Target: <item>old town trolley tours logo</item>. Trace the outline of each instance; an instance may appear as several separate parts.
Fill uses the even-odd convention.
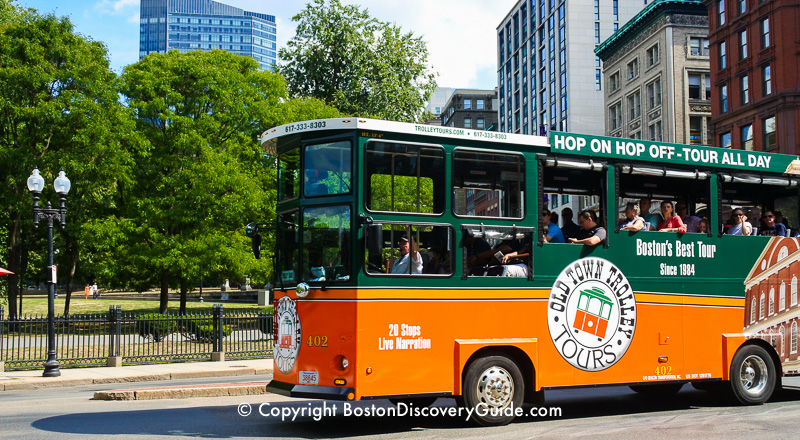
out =
[[[585,371],[599,371],[609,368],[622,358],[632,341],[636,324],[636,304],[632,287],[621,270],[612,263],[604,259],[595,257],[588,257],[573,262],[562,271],[554,283],[548,303],[548,325],[551,338],[557,350],[565,360],[575,367]]]
[[[274,348],[274,356],[275,364],[282,373],[287,374],[291,372],[295,365],[301,344],[302,338],[302,331],[295,301],[288,297],[284,297],[279,300],[276,314],[275,315],[277,331],[276,332],[276,344]]]

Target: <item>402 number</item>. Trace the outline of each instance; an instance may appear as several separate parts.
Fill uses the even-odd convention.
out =
[[[309,336],[307,340],[307,345],[310,347],[327,347],[328,345],[328,337],[326,336],[320,336],[316,335],[318,336]]]
[[[655,370],[655,374],[658,375],[666,375],[671,374],[671,366],[657,366]]]

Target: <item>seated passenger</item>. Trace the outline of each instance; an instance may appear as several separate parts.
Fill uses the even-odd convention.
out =
[[[675,210],[677,214],[681,219],[686,226],[686,232],[699,232],[699,227],[700,217],[695,216],[688,213],[688,208],[685,202],[677,202],[675,206]]]
[[[708,220],[704,218],[702,218],[699,223],[698,226],[698,232],[701,233],[707,234],[709,232],[708,225]]]
[[[752,225],[746,221],[747,219],[743,212],[741,208],[737,208],[733,210],[730,221],[731,225],[725,233],[729,235],[750,235],[752,232]]]
[[[625,209],[626,220],[621,223],[620,230],[635,231],[642,230],[645,226],[645,221],[642,217],[638,216],[635,204],[631,202],[628,202]]]
[[[565,239],[577,236],[580,232],[581,228],[577,224],[572,221],[573,217],[573,211],[569,207],[562,209],[562,220],[563,220],[561,229]]]
[[[656,226],[664,220],[658,212],[652,213],[650,212],[651,206],[651,198],[641,198],[639,205],[641,214],[644,219],[650,226],[650,230],[656,230]]]
[[[582,228],[581,233],[575,238],[568,239],[568,243],[583,244],[590,246],[594,246],[603,242],[606,237],[606,230],[598,225],[596,214],[591,210],[584,210],[579,213],[578,218],[578,222]]]
[[[526,262],[530,256],[531,244],[526,240],[515,240],[510,240],[504,241],[504,245],[500,246],[498,252],[502,252],[502,256],[499,259],[503,266],[490,268],[487,275],[510,277],[527,277],[529,273],[529,268]]]
[[[467,273],[472,274],[472,270],[481,268],[487,264],[490,261],[494,254],[491,246],[485,239],[465,234],[464,239],[467,255]]]
[[[411,246],[409,240],[406,236],[402,236],[399,240],[398,247],[400,251],[400,255],[390,266],[387,260],[387,267],[390,267],[389,273],[394,274],[422,274],[423,263],[421,255],[417,250],[417,246],[415,242]],[[410,253],[409,249],[410,247],[413,247]],[[409,265],[412,267],[409,273]]]
[[[545,209],[542,212],[542,224],[547,226],[547,231],[544,237],[546,242],[551,243],[565,243],[565,239],[562,231],[555,223],[551,222],[551,214],[549,210]]]
[[[665,220],[658,225],[658,231],[665,232],[671,232],[686,233],[687,229],[686,226],[674,210],[672,202],[668,200],[664,200],[661,204],[661,210],[663,217]]]
[[[771,211],[765,211],[762,216],[760,225],[760,229],[758,231],[758,235],[763,236],[780,236],[782,237],[786,236],[786,228],[784,224],[776,222],[776,215]]]
[[[431,273],[436,274],[450,274],[451,272],[449,258],[449,253],[441,248],[436,246],[430,249],[433,256],[431,263]]]

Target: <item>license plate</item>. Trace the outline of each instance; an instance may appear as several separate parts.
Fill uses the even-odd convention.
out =
[[[300,371],[299,374],[299,383],[309,385],[318,385],[319,381],[319,377],[318,372]]]

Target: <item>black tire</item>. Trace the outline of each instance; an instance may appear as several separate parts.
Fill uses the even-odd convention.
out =
[[[475,409],[471,419],[483,426],[496,426],[509,424],[515,417],[514,412],[523,405],[525,385],[520,369],[514,361],[502,355],[492,355],[475,360],[467,367],[462,390],[465,407]]]
[[[412,397],[408,398],[392,398],[388,400],[396,406],[400,403],[402,403],[416,407],[422,408],[431,406],[437,399],[436,397]]]
[[[663,383],[643,385],[635,385],[629,386],[630,389],[640,394],[654,396],[666,396],[675,394],[683,387],[683,383],[678,383],[672,382],[670,383]]]
[[[738,350],[733,359],[730,372],[730,383],[734,395],[739,402],[744,405],[760,405],[767,401],[772,395],[775,390],[777,379],[777,373],[772,357],[765,349],[757,345],[746,345]]]

